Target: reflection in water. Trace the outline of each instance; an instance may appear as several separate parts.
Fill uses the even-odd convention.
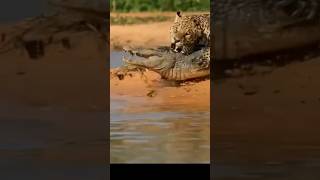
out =
[[[123,54],[122,52],[112,51],[110,54],[110,60],[111,58],[110,64],[110,68],[112,68],[119,67],[122,63],[122,58]]]
[[[129,103],[135,102],[138,108],[138,99],[119,100],[111,97],[111,120],[110,124],[111,152],[111,162],[114,163],[196,163],[208,163],[210,158],[210,120],[209,122],[210,116],[209,112],[186,112],[182,109],[177,108],[170,111],[165,111],[161,108],[157,110],[142,112],[129,112],[125,110]]]

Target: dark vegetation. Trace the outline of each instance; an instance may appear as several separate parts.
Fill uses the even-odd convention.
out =
[[[113,25],[122,25],[139,24],[144,24],[154,22],[161,22],[166,21],[170,19],[170,17],[166,16],[159,16],[137,17],[131,17],[115,16],[116,17],[111,17],[111,19],[110,23]]]
[[[209,11],[210,9],[210,0],[110,0],[110,5],[112,13],[113,12],[135,12],[156,11],[179,11],[177,10],[184,11]]]

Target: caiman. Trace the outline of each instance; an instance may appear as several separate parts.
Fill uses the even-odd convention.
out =
[[[213,30],[215,51],[214,56],[215,61],[234,59],[242,59],[254,55],[277,52],[293,48],[297,48],[316,43],[320,40],[320,29],[319,6],[320,2],[317,0],[222,0],[212,2],[212,18],[211,26]]]
[[[210,48],[204,48],[200,50],[196,51],[189,55],[185,55],[181,53],[177,53],[172,51],[169,47],[161,47],[156,49],[141,49],[135,50],[127,49],[126,51],[131,54],[131,58],[125,57],[123,59],[126,66],[145,68],[155,72],[159,73],[163,79],[179,81],[183,81],[192,79],[207,78],[210,74],[210,65],[205,63],[205,59],[210,59]]]

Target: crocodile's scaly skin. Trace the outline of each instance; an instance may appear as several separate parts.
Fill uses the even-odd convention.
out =
[[[223,1],[213,1],[212,5],[213,11],[213,17],[212,22],[214,38],[215,52],[214,56],[216,60],[235,59],[251,55],[267,53],[303,46],[313,43],[320,40],[320,33],[319,4],[318,0],[225,0]]]
[[[138,60],[133,57],[129,58],[124,58],[126,65],[139,67],[146,68],[150,70],[158,73],[165,79],[170,80],[181,81],[200,78],[208,77],[210,74],[210,48],[204,48],[189,55],[185,55],[181,53],[177,53],[173,52],[168,48],[160,48],[156,49],[152,49],[132,50],[126,50],[133,55],[140,57],[143,60]]]

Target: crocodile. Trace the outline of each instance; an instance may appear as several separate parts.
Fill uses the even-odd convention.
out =
[[[241,60],[254,55],[268,54],[285,50],[302,47],[319,42],[320,38],[320,15],[319,6],[320,2],[316,0],[226,0],[222,1],[213,1],[212,6],[212,25],[214,37],[215,55],[214,53],[215,62],[230,60]]]
[[[158,47],[160,48],[139,49],[135,50],[129,49],[125,49],[126,52],[130,53],[131,57],[123,57],[124,65],[122,68],[132,67],[145,68],[158,73],[164,79],[169,80],[180,81],[184,81],[194,79],[205,78],[210,76],[210,64],[206,63],[206,59],[210,59],[210,48],[204,48],[200,50],[196,51],[189,55],[185,55],[181,53],[177,53],[172,51],[170,47]]]

